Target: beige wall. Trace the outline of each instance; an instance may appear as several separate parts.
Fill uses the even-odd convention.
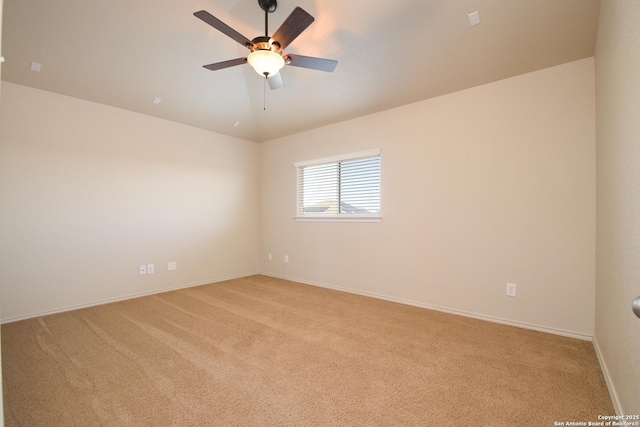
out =
[[[636,0],[602,0],[596,54],[597,132],[597,269],[595,339],[618,412],[626,414],[640,414],[640,321],[631,311],[631,301],[640,295],[640,117],[640,3]]]
[[[37,314],[232,277],[247,275],[258,272],[258,188],[259,148],[257,144],[170,122],[90,102],[3,82],[0,124],[0,291],[2,297],[2,319],[6,321]],[[152,275],[139,275],[139,264],[155,264],[156,272]],[[169,261],[177,262],[178,270],[167,271]]]
[[[594,62],[590,58],[261,144],[261,220],[260,267],[265,274],[461,312],[587,338],[593,335],[595,271],[595,119]],[[295,221],[295,162],[374,148],[382,149],[382,180],[383,218],[381,223],[312,223]],[[504,296],[507,281],[518,284],[517,298]],[[282,261],[285,253],[291,259],[287,265]]]

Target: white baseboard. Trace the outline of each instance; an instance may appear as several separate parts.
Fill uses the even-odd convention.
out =
[[[107,299],[96,301],[90,303],[64,307],[63,308],[34,313],[6,318],[2,319],[1,324],[5,324],[36,317],[38,317],[80,309],[121,301],[168,292],[176,290],[199,286],[208,284],[221,282],[259,274],[258,272],[254,272],[240,275],[223,277],[209,280],[176,285],[169,287],[140,293],[130,294],[120,297]]]
[[[365,296],[403,304],[447,313],[491,322],[526,329],[587,341],[592,341],[594,336],[571,331],[515,321],[469,312],[438,306],[423,303],[389,296],[346,288],[300,279],[281,276],[262,272],[261,274],[266,276],[288,280],[300,283]]]
[[[604,358],[597,340],[594,335],[593,342],[594,348],[605,380],[616,415],[624,415],[621,407],[620,401],[615,388]]]

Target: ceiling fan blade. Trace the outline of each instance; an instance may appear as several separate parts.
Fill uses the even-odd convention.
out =
[[[236,58],[238,59],[229,60],[210,64],[202,66],[205,68],[213,71],[222,69],[234,66],[239,65],[245,64],[247,62],[247,58]]]
[[[253,45],[252,41],[248,39],[244,36],[233,29],[223,22],[206,11],[203,10],[196,12],[195,11],[194,15],[205,22],[239,43],[248,48],[251,48]]]
[[[272,39],[280,45],[280,50],[282,51],[312,23],[314,22],[314,18],[300,7],[296,7],[294,10],[284,22],[272,37]]]
[[[333,72],[338,64],[338,61],[334,60],[319,58],[305,56],[293,54],[288,54],[284,57],[287,64],[293,66],[311,69],[328,72]]]
[[[270,89],[273,90],[281,88],[284,86],[283,80],[280,72],[279,72],[274,75],[268,77],[267,79]]]

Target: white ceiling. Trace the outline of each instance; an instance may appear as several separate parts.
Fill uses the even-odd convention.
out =
[[[126,109],[254,141],[264,141],[575,60],[594,55],[600,0],[278,0],[278,9],[268,17],[271,35],[297,5],[315,17],[315,21],[284,52],[338,60],[334,74],[287,66],[281,72],[285,86],[277,90],[264,89],[264,81],[248,64],[217,71],[205,70],[202,65],[248,55],[247,49],[192,15],[203,8],[250,39],[264,34],[264,13],[255,0],[4,0],[2,54],[7,60],[2,66],[3,80]],[[478,10],[482,23],[471,27],[467,15]],[[43,64],[40,72],[30,71],[31,61]],[[158,106],[152,102],[156,96],[163,100]]]

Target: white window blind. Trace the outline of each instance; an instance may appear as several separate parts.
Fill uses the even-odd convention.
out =
[[[296,163],[298,184],[297,189],[297,219],[356,220],[379,219],[381,211],[380,184],[380,150],[370,151],[304,162]]]

